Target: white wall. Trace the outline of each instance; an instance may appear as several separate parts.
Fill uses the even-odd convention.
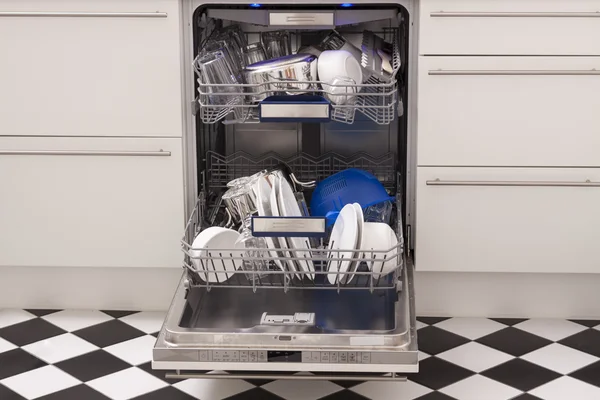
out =
[[[530,274],[417,272],[416,277],[417,315],[454,316],[539,317],[578,318],[600,318],[600,274]],[[0,268],[0,308],[54,308],[167,310],[183,269],[117,268],[5,268]]]

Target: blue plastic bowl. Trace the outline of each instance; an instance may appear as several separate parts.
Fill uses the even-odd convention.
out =
[[[352,203],[358,203],[364,209],[372,205],[387,201],[393,201],[394,197],[389,195],[381,183],[375,176],[368,172],[360,169],[350,168],[330,176],[317,184],[312,195],[311,202],[311,215],[327,217],[327,225],[333,224],[344,205]]]

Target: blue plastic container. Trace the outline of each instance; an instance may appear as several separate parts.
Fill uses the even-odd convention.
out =
[[[389,195],[381,183],[375,176],[368,172],[360,169],[352,168],[341,171],[331,176],[318,183],[314,190],[311,200],[311,216],[322,216],[326,217],[328,226],[334,223],[340,211],[346,204],[355,203],[360,204],[363,209],[375,204],[386,201],[393,201],[394,197]]]

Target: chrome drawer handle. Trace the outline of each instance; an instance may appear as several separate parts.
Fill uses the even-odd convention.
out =
[[[600,11],[592,12],[449,12],[440,11],[436,12],[431,12],[429,16],[433,18],[442,17],[480,17],[487,18],[485,17],[498,18],[508,17],[527,18],[589,18],[600,17]]]
[[[600,75],[600,70],[593,69],[589,70],[445,70],[440,69],[436,70],[429,70],[427,75],[468,76],[585,76]]]
[[[0,11],[0,17],[98,17],[121,18],[167,18],[168,14],[165,12],[66,12],[62,11],[60,12],[38,11],[40,12],[32,11]]]
[[[170,151],[161,150],[157,151],[84,151],[76,150],[78,151],[62,150],[0,150],[0,155],[33,155],[56,156],[172,156]]]
[[[469,181],[447,180],[433,179],[435,180],[427,180],[425,185],[432,186],[502,186],[525,187],[600,187],[600,182],[593,182],[589,180],[583,181]]]

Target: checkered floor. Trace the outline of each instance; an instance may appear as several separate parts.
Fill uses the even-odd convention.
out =
[[[0,310],[0,400],[30,399],[59,400],[141,399],[145,400],[300,399],[356,400],[360,399],[427,400],[457,399],[462,400],[529,400],[600,399],[600,321],[580,320],[493,319],[479,318],[418,318],[419,347],[421,351],[420,373],[413,375],[404,383],[386,382],[230,380],[192,380],[169,382],[160,373],[150,370],[151,350],[164,317],[164,313],[112,311],[35,310]]]

